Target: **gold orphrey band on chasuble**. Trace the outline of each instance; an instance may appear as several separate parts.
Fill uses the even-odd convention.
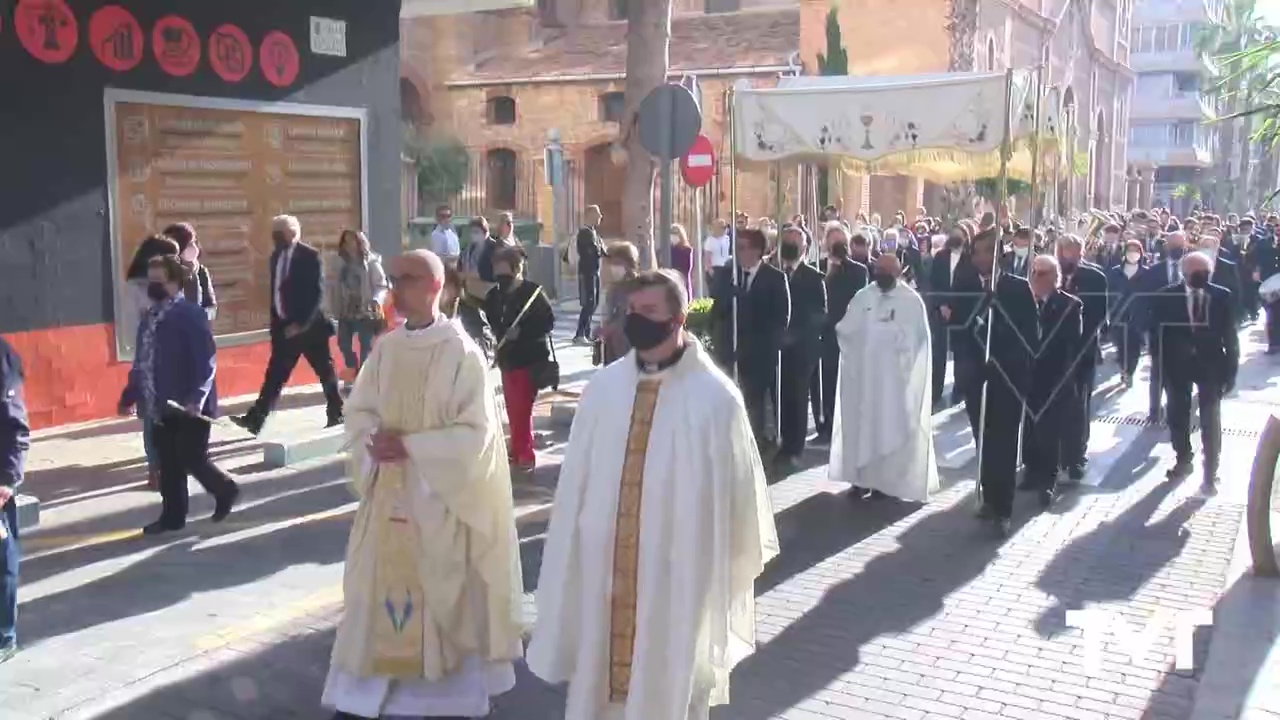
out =
[[[610,620],[610,702],[618,703],[626,701],[630,683],[636,631],[637,590],[640,513],[646,453],[661,381],[645,380],[638,384],[634,401],[621,479],[616,518]]]

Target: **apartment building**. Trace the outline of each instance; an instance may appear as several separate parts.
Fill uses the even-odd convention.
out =
[[[1217,161],[1219,127],[1209,122],[1215,119],[1215,103],[1207,92],[1216,68],[1196,50],[1196,39],[1206,24],[1221,21],[1226,0],[1135,0],[1130,43],[1130,64],[1137,74],[1132,107],[1128,149],[1129,161],[1139,173],[1154,180],[1150,199],[1144,198],[1142,204],[1161,204],[1183,214],[1199,201],[1199,194]]]

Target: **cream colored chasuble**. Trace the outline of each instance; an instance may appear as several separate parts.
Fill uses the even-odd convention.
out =
[[[365,700],[353,699],[360,707],[342,706],[342,698],[365,694],[368,682],[376,680],[387,703],[388,683],[414,691],[413,713],[392,712],[387,706],[372,708],[386,714],[447,715],[483,714],[487,707],[486,664],[505,663],[511,680],[510,662],[521,656],[521,578],[510,478],[494,394],[482,354],[457,323],[443,321],[415,333],[399,328],[380,339],[358,378],[346,409],[353,484],[361,499],[348,548],[344,586],[345,609],[335,642],[326,705],[367,716]],[[401,431],[409,459],[400,463],[375,463],[366,452],[370,436],[379,429]],[[457,694],[465,694],[472,700],[459,706]]]

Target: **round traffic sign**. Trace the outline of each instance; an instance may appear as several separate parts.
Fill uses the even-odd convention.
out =
[[[639,133],[642,146],[660,160],[676,160],[688,151],[701,129],[701,112],[695,99],[688,89],[676,84],[664,84],[656,88],[642,101],[638,113]]]
[[[684,180],[689,186],[697,188],[707,185],[715,175],[714,147],[709,139],[703,135],[698,135],[695,139],[692,146],[680,160],[681,174]]]

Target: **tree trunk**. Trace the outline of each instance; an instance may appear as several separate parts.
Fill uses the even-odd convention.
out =
[[[951,0],[946,27],[949,34],[949,72],[970,72],[974,69],[980,0]],[[973,182],[951,183],[943,188],[943,219],[951,224],[971,215],[977,195]]]
[[[641,144],[638,126],[638,111],[641,103],[650,92],[666,81],[669,70],[669,50],[671,27],[671,0],[628,0],[628,14],[625,98],[627,124],[623,128],[622,141],[627,157],[622,198],[622,224],[625,237],[639,249],[642,267],[648,269],[657,266],[654,251],[654,210],[656,163]]]

